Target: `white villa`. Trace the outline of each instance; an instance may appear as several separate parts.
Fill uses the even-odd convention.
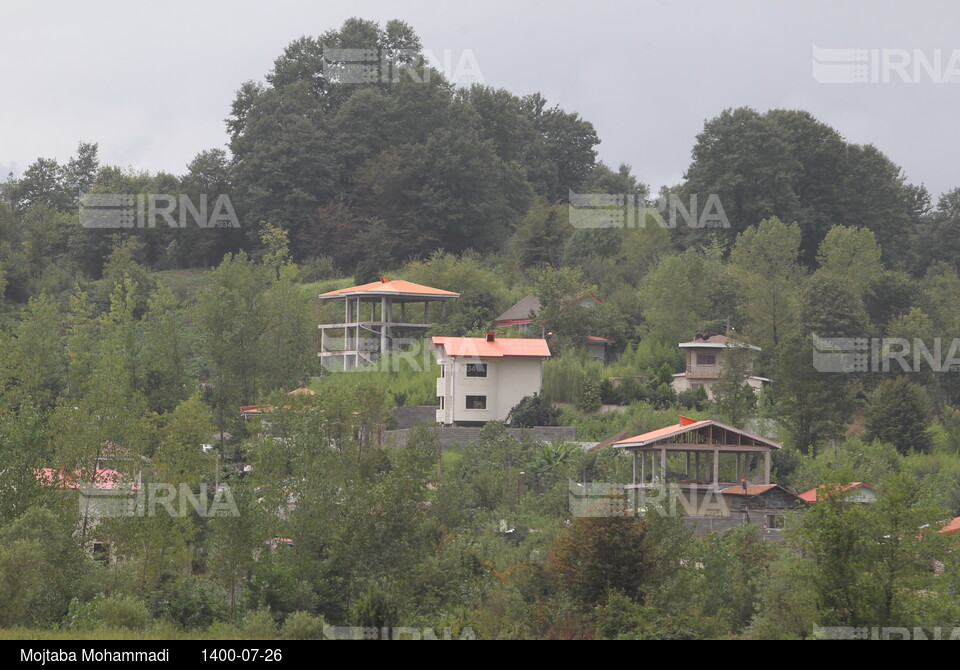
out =
[[[757,352],[761,351],[760,347],[750,345],[722,335],[709,333],[705,334],[697,333],[693,341],[679,343],[679,347],[686,351],[686,367],[684,372],[673,375],[672,389],[678,393],[703,386],[708,398],[713,398],[712,387],[720,377],[726,351],[730,348],[742,348]],[[744,381],[756,391],[771,380],[763,377],[748,376]]]
[[[491,420],[506,420],[510,410],[525,397],[540,392],[542,381],[542,362],[551,356],[546,340],[530,338],[497,338],[492,331],[484,337],[433,337],[432,342],[436,349],[440,373],[437,385],[439,408],[436,413],[437,423],[446,426],[463,426],[480,425]]]

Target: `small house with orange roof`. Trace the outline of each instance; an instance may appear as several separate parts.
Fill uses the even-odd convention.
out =
[[[754,352],[761,351],[760,347],[742,342],[726,336],[712,333],[697,333],[692,341],[679,343],[678,347],[685,350],[686,358],[685,371],[674,375],[672,385],[675,392],[679,393],[689,390],[694,390],[699,386],[703,386],[708,398],[713,398],[712,387],[720,377],[727,351],[732,348],[739,348]],[[770,379],[750,375],[744,381],[755,390],[761,388]]]
[[[954,518],[948,522],[938,532],[942,534],[949,535],[960,532],[960,516]]]
[[[344,305],[344,317],[342,322],[320,324],[321,342],[319,356],[324,367],[330,370],[348,371],[366,363],[373,363],[382,355],[397,351],[405,336],[420,336],[433,325],[431,314],[441,316],[445,314],[448,302],[459,297],[458,293],[405,281],[380,277],[378,281],[319,294],[322,301],[342,301]]]
[[[863,482],[853,482],[841,485],[822,485],[799,494],[800,498],[809,504],[815,504],[828,496],[840,495],[845,502],[866,503],[876,502],[876,493],[871,485]]]
[[[542,364],[551,354],[546,340],[534,338],[499,338],[491,331],[484,337],[432,337],[440,372],[436,387],[440,406],[436,413],[437,423],[446,426],[477,426],[493,420],[506,420],[510,410],[524,398],[540,392],[542,383]]]

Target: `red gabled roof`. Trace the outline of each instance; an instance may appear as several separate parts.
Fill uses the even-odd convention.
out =
[[[960,532],[960,516],[953,519],[942,528],[939,532],[943,534],[950,534]]]
[[[614,447],[633,446],[643,446],[670,437],[676,436],[705,427],[713,425],[732,432],[738,433],[750,439],[758,441],[772,448],[780,449],[781,445],[768,439],[722,423],[715,420],[694,420],[681,416],[679,423],[615,442]]]
[[[453,292],[413,283],[405,280],[391,280],[382,276],[378,281],[351,287],[334,290],[319,295],[320,299],[339,297],[358,294],[379,295],[406,295],[413,296],[446,297],[452,298],[459,297],[458,293]]]
[[[444,348],[446,354],[452,357],[487,358],[521,357],[532,358],[550,358],[551,354],[546,340],[537,338],[496,338],[491,341],[481,337],[433,337],[432,341],[435,346]]]
[[[818,490],[825,488],[826,485],[822,485],[806,491],[798,496],[803,500],[809,503],[816,503],[818,500]],[[861,487],[865,487],[872,490],[873,487],[863,482],[853,482],[837,487],[840,492],[844,492]]]

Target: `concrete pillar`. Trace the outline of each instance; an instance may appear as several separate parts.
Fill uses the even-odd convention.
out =
[[[387,307],[386,296],[381,296],[381,323],[382,323],[380,331],[380,352],[382,356],[388,353],[388,348],[386,318],[386,311]]]
[[[768,449],[765,453],[764,478],[764,484],[769,484],[771,475],[771,453]]]
[[[646,461],[647,461],[645,452],[639,452],[641,461],[641,482],[644,483],[646,482]]]
[[[667,480],[667,453],[665,448],[661,448],[661,481],[665,483]]]
[[[638,452],[633,450],[632,455],[632,482],[635,487],[639,482],[637,481],[638,475],[638,466],[639,468],[638,459]]]
[[[685,457],[686,455],[686,461],[685,470],[687,474],[688,478],[690,474],[691,459],[691,455],[690,452],[686,452]]]
[[[712,483],[715,488],[718,487],[719,481],[719,451],[715,449],[713,452],[713,468]]]
[[[698,450],[694,455],[695,461],[695,466],[694,464],[695,473],[694,478],[699,480],[700,476],[700,466],[701,454]]]
[[[739,482],[741,478],[741,453],[737,452],[735,455],[735,473],[736,481]]]

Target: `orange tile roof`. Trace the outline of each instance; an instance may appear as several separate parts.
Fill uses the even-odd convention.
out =
[[[432,341],[435,346],[444,348],[447,355],[454,357],[487,358],[521,357],[538,358],[550,358],[551,354],[546,340],[537,338],[495,338],[492,342],[482,337],[433,337]]]
[[[938,532],[945,534],[951,534],[960,531],[960,516],[953,519]]]
[[[334,298],[357,294],[378,295],[401,295],[448,298],[457,298],[461,294],[414,283],[404,280],[391,280],[382,276],[378,281],[351,287],[334,290],[319,295],[321,299]]]
[[[819,500],[817,494],[819,490],[825,488],[826,485],[819,486],[798,495],[803,500],[809,503],[815,503]],[[844,492],[861,487],[865,487],[872,490],[873,487],[863,482],[854,482],[839,486],[839,491]]]
[[[629,438],[615,442],[614,447],[623,446],[643,446],[667,437],[678,435],[711,425],[719,426],[720,428],[740,434],[763,443],[772,448],[778,449],[782,446],[773,441],[737,428],[732,427],[715,420],[704,420],[694,421],[686,417],[680,417],[680,423],[651,431]]]

